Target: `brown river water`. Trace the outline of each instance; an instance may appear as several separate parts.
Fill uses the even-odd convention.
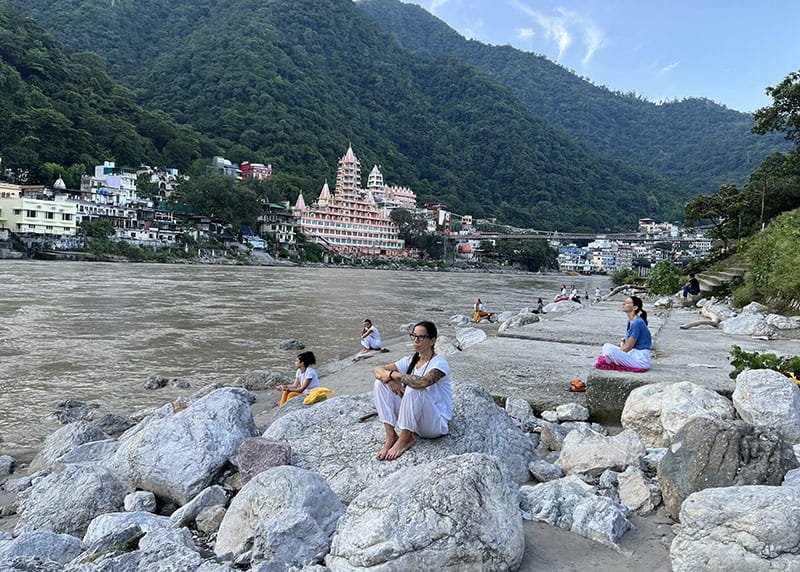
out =
[[[0,454],[27,454],[60,425],[45,419],[65,398],[99,402],[104,412],[131,413],[190,393],[209,382],[231,382],[253,369],[268,369],[291,374],[295,351],[280,350],[280,341],[291,338],[302,340],[321,364],[357,350],[362,319],[370,317],[387,340],[398,336],[400,325],[430,318],[446,333],[450,316],[470,313],[477,295],[490,310],[497,311],[534,307],[538,296],[550,300],[562,283],[575,284],[582,291],[607,286],[606,277],[574,277],[559,275],[391,271],[344,268],[266,267],[18,261],[0,259]],[[142,388],[146,379],[153,374],[190,380],[193,390],[166,388],[154,391]]]

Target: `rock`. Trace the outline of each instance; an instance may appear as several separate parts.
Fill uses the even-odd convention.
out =
[[[271,389],[281,385],[289,384],[293,382],[293,378],[285,374],[273,372],[265,370],[255,370],[237,379],[236,385],[243,387],[248,390],[253,391],[261,391],[267,389]]]
[[[558,423],[558,416],[557,412],[550,410],[546,410],[541,413],[541,418],[550,423]]]
[[[718,316],[722,320],[724,320],[735,317],[737,314],[728,304],[715,301],[713,303],[707,304],[704,306],[706,310]]]
[[[576,302],[568,301],[562,301],[560,302],[552,303],[548,303],[544,308],[544,312],[549,314],[554,313],[568,313],[576,311],[582,309],[582,304]]]
[[[12,468],[15,462],[14,458],[8,455],[0,455],[0,482],[6,477],[12,473]]]
[[[24,491],[32,486],[32,481],[34,474],[29,476],[25,476],[15,479],[10,479],[4,482],[2,488],[7,492],[11,494],[16,495]],[[44,471],[36,474],[46,474],[46,472]]]
[[[460,328],[456,328],[456,337],[459,349],[463,350],[486,340],[488,335],[481,329],[472,327],[464,328]]]
[[[125,496],[123,503],[124,510],[127,512],[144,512],[151,513],[155,512],[157,505],[155,496],[152,492],[146,491],[136,491]]]
[[[719,327],[725,334],[734,335],[743,335],[750,336],[764,319],[764,314],[741,314],[735,317],[726,319],[721,322]]]
[[[570,431],[562,443],[561,452],[556,463],[566,474],[581,473],[593,476],[598,476],[607,469],[618,470],[623,470],[630,465],[638,467],[641,459],[647,450],[638,435],[632,431],[626,430],[612,437],[606,437],[590,429]]]
[[[660,489],[657,483],[650,481],[640,469],[635,467],[628,467],[625,471],[618,475],[618,493],[621,504],[632,510],[642,514],[650,513],[662,502]]]
[[[654,308],[658,308],[667,309],[672,307],[672,299],[669,297],[662,297],[652,304]]]
[[[776,371],[761,369],[744,371],[737,376],[735,389],[732,396],[735,409],[741,418],[748,423],[777,428],[791,444],[800,442],[800,388],[787,377]]]
[[[260,437],[252,437],[242,441],[232,462],[238,468],[241,475],[241,482],[242,486],[260,472],[278,466],[290,464],[291,448],[287,443],[267,439]]]
[[[135,424],[130,418],[114,414],[106,414],[94,420],[90,423],[109,437],[118,437]]]
[[[529,416],[533,415],[532,408],[528,402],[519,398],[510,397],[506,399],[505,410],[508,415],[521,423],[526,420]]]
[[[606,497],[596,495],[593,487],[584,483],[576,474],[558,480],[531,486],[525,485],[520,488],[520,508],[523,518],[543,522],[565,529],[613,548],[619,550],[618,542],[631,526],[625,507]]]
[[[156,375],[150,375],[147,379],[143,385],[143,388],[147,390],[153,390],[162,388],[167,386],[169,382],[169,378],[164,377]]]
[[[418,439],[414,446],[396,460],[389,463],[377,460],[374,456],[384,442],[385,433],[382,425],[376,417],[362,419],[375,411],[373,394],[369,393],[353,396],[339,396],[313,406],[288,413],[275,420],[265,432],[263,437],[287,442],[292,448],[292,464],[321,474],[344,503],[348,503],[369,484],[406,466],[416,465],[449,456],[471,452],[483,452],[494,455],[507,465],[513,478],[519,482],[525,482],[529,477],[528,464],[534,457],[535,440],[533,436],[523,433],[509,416],[495,404],[490,394],[478,385],[463,383],[454,383],[454,413],[449,425],[450,434],[436,439]]]
[[[106,439],[107,435],[87,421],[78,421],[64,426],[49,435],[44,441],[38,453],[31,462],[30,471],[36,471],[53,466],[58,458],[84,443]]]
[[[791,330],[800,328],[800,316],[792,316],[792,317],[775,314],[768,314],[765,318],[765,322],[778,330]]]
[[[105,460],[113,457],[120,445],[119,441],[115,439],[104,439],[102,440],[85,443],[74,448],[58,458],[57,462],[63,464],[86,463],[97,463],[102,465]]]
[[[98,515],[122,509],[125,490],[116,477],[104,468],[94,465],[82,465],[72,464],[37,481],[19,507],[20,516],[15,528],[15,534],[40,530],[49,530],[53,532],[82,536],[90,522]]]
[[[505,332],[509,330],[522,327],[539,322],[541,318],[536,314],[528,312],[526,313],[520,313],[502,322],[498,329],[498,332]]]
[[[467,326],[470,322],[469,317],[459,314],[450,317],[449,324],[456,327],[460,326],[461,327]]]
[[[83,538],[83,543],[94,553],[103,552],[115,544],[122,542],[124,538],[133,538],[138,539],[146,533],[156,528],[170,528],[170,522],[169,518],[146,512],[112,512],[100,515],[91,521]],[[130,534],[131,527],[135,527],[134,533]]]
[[[743,486],[739,487],[711,488],[691,494],[683,504],[680,511],[681,524],[669,550],[673,572],[696,572],[701,570],[772,571],[788,571],[800,570],[800,532],[797,525],[800,520],[800,495],[797,489],[786,487]]]
[[[745,315],[764,314],[769,309],[764,305],[757,302],[751,302],[751,303],[743,307],[741,313]]]
[[[497,321],[501,323],[501,324],[516,315],[516,312],[512,311],[504,311],[498,314],[497,315]]]
[[[75,400],[66,400],[59,403],[57,407],[62,410],[48,414],[46,419],[58,422],[64,425],[80,421],[88,421],[92,419],[97,408],[99,408],[99,404],[95,403],[87,403]]]
[[[772,340],[778,337],[778,330],[773,326],[769,324],[765,321],[761,321],[753,330],[751,337],[755,339],[768,340]]]
[[[641,467],[646,474],[651,477],[656,476],[658,465],[665,455],[667,451],[667,448],[648,448],[647,452],[641,461]]]
[[[201,510],[213,506],[224,506],[228,503],[228,498],[224,489],[220,486],[214,485],[203,490],[188,503],[177,510],[170,517],[170,522],[173,527],[179,528],[192,522]]]
[[[301,341],[294,339],[288,339],[280,342],[279,349],[286,350],[296,350],[294,351],[305,349],[305,344]]]
[[[649,447],[667,447],[676,433],[690,420],[698,417],[726,419],[733,419],[735,415],[733,406],[729,400],[715,392],[689,382],[650,384],[634,389],[626,400],[621,417],[622,426],[638,433],[644,443]]]
[[[691,493],[713,487],[726,487],[742,485],[779,485],[788,470],[799,467],[791,446],[784,442],[779,433],[766,427],[757,427],[741,421],[696,418],[688,423],[677,435],[658,467],[658,478],[666,511],[672,518],[677,518],[681,504]]]
[[[529,469],[534,478],[540,482],[546,482],[562,478],[564,474],[560,467],[552,463],[550,463],[542,459],[536,459],[529,464]]]
[[[217,532],[226,513],[226,507],[219,505],[203,508],[197,515],[195,519],[196,525],[198,530],[206,534],[211,534]]]
[[[250,393],[240,388],[224,388],[215,391],[173,415],[144,419],[134,433],[127,433],[120,438],[121,445],[115,456],[113,463],[133,485],[183,505],[214,481],[224,466],[235,453],[241,442],[255,434],[256,430],[250,407]]]
[[[48,531],[33,531],[22,533],[14,539],[0,545],[0,570],[40,570],[35,567],[37,561],[47,561],[64,565],[79,555],[82,551],[82,544],[80,538],[67,534],[60,534]],[[3,563],[18,562],[25,561],[31,568],[6,568]]]
[[[402,333],[408,334],[412,332],[414,327],[414,323],[406,323],[408,324],[404,324],[399,327],[399,331]]]
[[[258,543],[258,554],[265,555],[271,548],[286,565],[303,565],[318,562],[328,551],[330,537],[343,510],[339,500],[324,480],[318,474],[291,466],[281,466],[259,473],[233,499],[220,525],[214,550],[217,555],[232,553],[236,556],[248,550],[248,543],[252,538],[254,549]],[[309,534],[308,538],[298,537],[298,534]]]
[[[524,549],[524,536],[517,498],[518,490],[501,462],[489,455],[473,453],[444,458],[423,465],[406,467],[389,477],[375,482],[353,500],[338,523],[326,564],[331,572],[348,571],[356,569],[415,570],[516,570],[521,565]]]
[[[793,469],[787,472],[781,485],[782,486],[796,487],[800,487],[800,468],[796,469]]]
[[[557,406],[556,411],[558,422],[569,421],[587,421],[589,418],[589,410],[585,407],[576,403],[568,403]]]

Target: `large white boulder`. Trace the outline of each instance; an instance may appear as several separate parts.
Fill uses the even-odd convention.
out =
[[[417,465],[453,455],[475,452],[487,453],[495,456],[507,466],[512,477],[519,483],[529,479],[528,463],[535,458],[535,438],[522,432],[512,419],[495,404],[490,394],[478,385],[454,383],[454,415],[449,424],[450,434],[436,439],[417,439],[416,443],[398,459],[390,462],[376,460],[376,454],[383,444],[385,436],[383,425],[374,415],[375,407],[373,393],[336,397],[310,407],[289,412],[274,421],[264,433],[265,438],[286,441],[291,447],[291,461],[293,465],[317,472],[324,477],[342,501],[347,504],[370,484],[407,466]]]
[[[744,335],[751,336],[755,332],[757,328],[764,320],[764,314],[757,313],[745,314],[744,313],[737,316],[723,320],[720,324],[720,328],[725,334],[734,335]]]
[[[788,572],[800,569],[800,489],[793,487],[777,487],[752,485],[706,489],[692,494],[683,502],[680,512],[680,526],[670,548],[670,555],[674,572],[690,572],[723,570],[750,571],[775,571]]]
[[[150,420],[141,428],[134,428],[120,438],[122,444],[115,454],[114,464],[135,487],[149,491],[183,505],[205,488],[213,483],[226,463],[234,456],[240,443],[257,434],[250,407],[249,392],[240,388],[223,388],[214,391],[179,412]]]
[[[81,553],[83,547],[80,539],[74,536],[66,534],[60,534],[45,530],[33,532],[26,532],[7,542],[0,545],[0,570],[10,570],[5,567],[4,562],[8,563],[23,561],[30,564],[30,570],[37,570],[35,562],[51,562],[63,565],[70,561]],[[18,568],[10,568],[11,571]]]
[[[738,414],[745,421],[754,425],[762,425],[775,428],[791,443],[800,443],[800,388],[787,377],[774,370],[745,370],[737,376],[735,389],[733,393],[733,403]]]
[[[516,570],[520,565],[524,551],[524,536],[517,498],[518,489],[501,463],[490,455],[474,453],[444,458],[424,465],[406,467],[389,477],[374,482],[351,502],[337,527],[326,563],[331,572],[358,570],[479,570],[485,571]]]
[[[622,426],[637,433],[648,447],[667,447],[677,432],[692,419],[699,417],[725,419],[735,419],[735,413],[732,403],[726,398],[713,391],[690,382],[659,383],[642,386],[633,390],[626,400],[621,417]]]
[[[30,468],[32,472],[52,467],[59,457],[68,453],[80,445],[91,442],[106,439],[107,435],[91,423],[84,421],[77,421],[63,426],[48,436],[44,441],[38,453],[31,462]]]
[[[556,313],[569,313],[578,310],[582,309],[582,304],[576,302],[568,301],[562,301],[560,302],[556,302],[548,303],[544,308],[544,312],[549,314]]]
[[[561,446],[561,452],[555,463],[566,473],[570,474],[577,473],[598,476],[608,469],[619,471],[625,470],[630,465],[638,467],[641,459],[646,453],[646,447],[637,434],[629,430],[625,430],[617,435],[609,437],[587,428],[572,430],[567,434]]]

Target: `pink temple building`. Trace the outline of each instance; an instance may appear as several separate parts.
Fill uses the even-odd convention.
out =
[[[344,156],[339,160],[334,191],[330,191],[327,181],[323,184],[318,200],[307,206],[301,192],[293,209],[300,231],[312,240],[344,254],[380,256],[407,256],[403,241],[399,236],[399,229],[388,216],[393,206],[416,207],[416,197],[409,189],[389,195],[380,176],[380,188],[375,179],[371,188],[361,189],[361,164],[350,146]],[[408,197],[414,197],[413,205]]]

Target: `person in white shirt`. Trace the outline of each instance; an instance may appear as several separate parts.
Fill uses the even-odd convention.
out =
[[[360,342],[362,346],[361,354],[372,350],[381,350],[381,340],[379,330],[375,327],[370,319],[364,319]]]
[[[381,460],[392,460],[398,458],[414,444],[416,437],[431,438],[446,435],[449,431],[448,422],[452,419],[453,403],[452,387],[449,375],[450,369],[446,359],[436,354],[434,348],[437,337],[437,328],[431,321],[421,321],[414,326],[410,335],[415,353],[396,362],[374,367],[374,388],[375,401],[379,419],[383,422],[385,433],[385,443],[376,456]]]
[[[281,408],[289,400],[295,397],[309,392],[310,390],[320,386],[317,372],[311,366],[316,364],[316,360],[312,351],[300,353],[295,360],[296,371],[295,380],[291,385],[280,385],[275,388],[283,392],[281,397],[280,404]]]

